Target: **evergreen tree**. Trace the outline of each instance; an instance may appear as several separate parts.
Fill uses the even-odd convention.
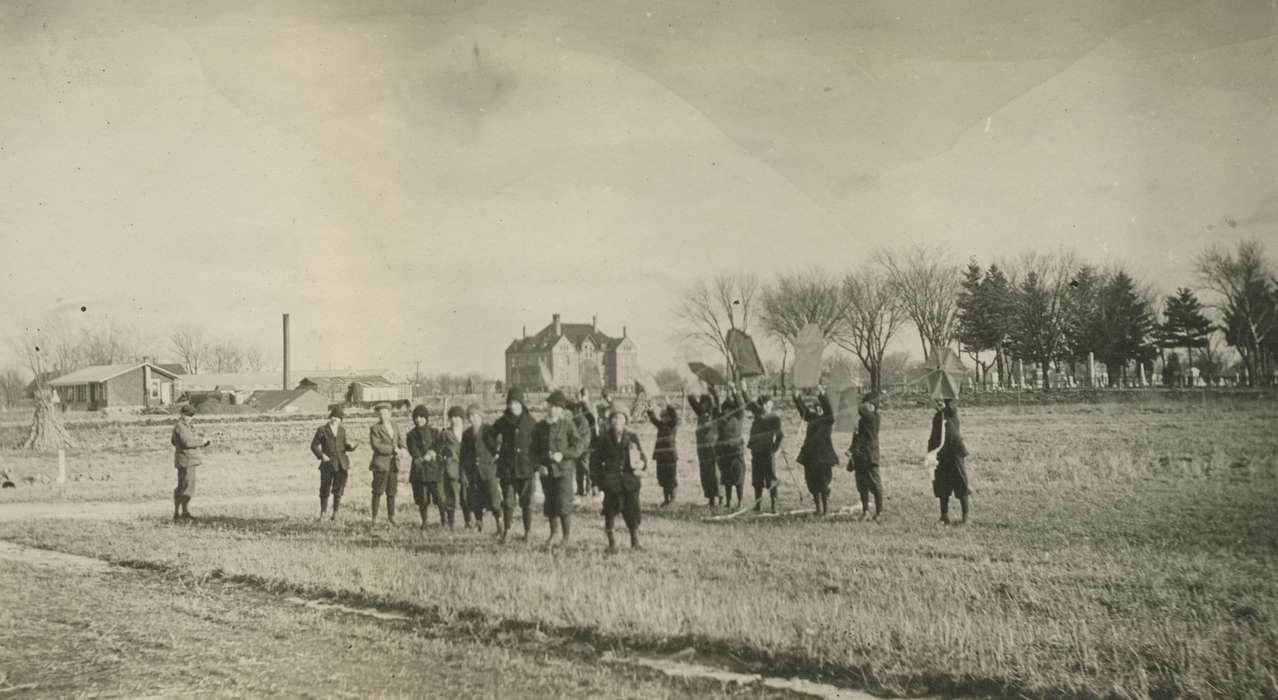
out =
[[[1016,357],[1038,364],[1043,376],[1044,388],[1050,388],[1050,363],[1059,357],[1064,336],[1063,315],[1054,311],[1051,293],[1036,271],[1029,271],[1016,290],[1014,321],[1008,340],[1009,348]]]
[[[1183,287],[1178,289],[1176,295],[1166,297],[1164,304],[1165,321],[1157,326],[1155,334],[1158,347],[1170,349],[1184,348],[1187,352],[1187,365],[1193,367],[1192,348],[1206,348],[1213,329],[1212,323],[1203,313],[1203,308],[1193,291]]]
[[[1087,361],[1089,353],[1100,356],[1105,337],[1102,308],[1102,294],[1108,280],[1091,265],[1083,265],[1070,283],[1070,291],[1067,297],[1065,354],[1076,374],[1076,364]]]
[[[1015,320],[1015,298],[1007,277],[997,264],[991,264],[987,270],[981,287],[986,313],[987,332],[989,332],[988,345],[995,353],[995,361],[1000,382],[1004,386],[1010,385],[1009,367],[1006,356],[1006,348],[1008,337]]]
[[[992,349],[988,307],[983,286],[983,273],[975,258],[971,258],[963,276],[958,302],[956,337],[962,350],[970,355],[980,370],[979,379],[983,380],[989,364],[981,362],[980,353]]]
[[[1156,354],[1152,341],[1154,322],[1148,303],[1137,294],[1134,281],[1125,271],[1120,269],[1109,279],[1102,292],[1102,331],[1101,354],[1109,370],[1111,386],[1115,385],[1119,375],[1125,375],[1128,364],[1133,361],[1145,363]]]

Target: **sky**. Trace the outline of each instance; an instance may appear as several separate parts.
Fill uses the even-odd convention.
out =
[[[675,362],[673,309],[681,288],[714,272],[749,270],[767,277],[820,266],[837,273],[865,262],[878,247],[920,243],[946,246],[960,263],[1065,246],[1098,263],[1121,262],[1159,291],[1193,283],[1192,257],[1206,245],[1256,237],[1278,251],[1278,10],[1274,3],[1159,0],[832,2],[360,2],[0,1],[0,336],[47,324],[128,323],[169,358],[168,330],[187,324],[277,350],[281,312],[291,313],[294,367],[369,367],[502,375],[504,347],[526,326],[535,333],[556,313],[618,336],[625,325],[650,371]],[[16,361],[9,341],[0,345],[0,365]]]

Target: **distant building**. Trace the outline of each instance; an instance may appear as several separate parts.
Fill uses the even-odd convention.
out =
[[[175,396],[174,381],[177,375],[149,362],[131,364],[107,365],[88,367],[66,374],[49,381],[48,385],[56,391],[60,403],[70,410],[96,410],[120,408],[142,408],[172,404]]]
[[[289,390],[266,390],[253,392],[245,404],[259,411],[321,414],[328,410],[331,402],[325,397],[312,389],[302,387]]]
[[[235,393],[249,393],[260,390],[282,390],[280,372],[255,372],[253,373],[235,373],[189,374],[178,376],[177,383],[180,394],[196,394],[217,392],[230,394]]]
[[[525,335],[511,342],[506,351],[506,386],[533,391],[547,391],[547,383],[562,389],[572,389],[587,386],[601,387],[622,393],[629,393],[639,372],[636,343],[628,337],[626,326],[622,326],[622,336],[617,338],[606,335],[599,330],[596,316],[590,324],[561,324],[560,314],[553,314],[551,323],[533,336]]]
[[[323,371],[309,372],[303,375],[297,386],[313,389],[333,403],[339,403],[349,400],[352,386],[360,382],[372,384],[394,384],[399,383],[385,370],[346,370],[344,371]]]

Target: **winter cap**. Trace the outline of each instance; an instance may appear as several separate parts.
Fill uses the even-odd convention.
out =
[[[522,404],[524,403],[524,393],[522,389],[518,387],[512,387],[508,392],[506,398],[507,402],[516,401]]]
[[[465,410],[459,405],[454,405],[449,408],[446,416],[450,419],[454,417],[461,418],[465,418]]]
[[[344,419],[344,408],[340,405],[333,405],[330,409],[329,414],[329,418],[335,418]]]
[[[414,420],[419,417],[429,420],[429,410],[425,405],[419,404],[413,408],[411,416]]]
[[[569,404],[566,396],[559,390],[555,390],[548,396],[546,400],[549,405],[560,408],[567,408]]]

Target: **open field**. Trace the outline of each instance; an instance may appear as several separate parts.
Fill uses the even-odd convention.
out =
[[[614,645],[668,652],[691,646],[722,663],[802,675],[880,692],[1110,697],[1273,697],[1278,690],[1278,526],[1272,515],[1278,484],[1278,407],[1273,402],[1238,402],[971,408],[962,412],[974,487],[974,525],[939,529],[927,474],[919,465],[930,414],[917,408],[885,411],[882,439],[888,513],[880,524],[794,517],[703,523],[690,425],[681,432],[680,504],[662,512],[654,476],[644,487],[646,551],[605,558],[596,506],[578,507],[573,550],[551,554],[532,544],[499,546],[485,535],[366,527],[368,472],[356,468],[348,488],[349,518],[335,525],[314,523],[312,502],[192,507],[204,519],[191,527],[174,527],[162,502],[153,515],[100,522],[52,520],[0,522],[1,538],[195,577],[230,579],[258,587],[400,606],[485,629],[524,624],[598,647]],[[229,427],[201,476],[201,496],[314,493],[317,472],[305,448],[315,423],[244,423]],[[67,484],[65,498],[165,499],[172,487],[166,427],[156,425],[78,436],[91,453],[110,455],[110,480]],[[802,475],[782,473],[783,508],[807,508],[797,489]],[[849,473],[836,471],[833,499],[837,507],[855,499]],[[51,497],[49,486],[5,491],[0,502]],[[800,426],[790,417],[786,450],[793,460],[801,440]],[[76,453],[73,474],[83,469],[85,453]],[[533,535],[543,537],[547,527],[538,516]],[[364,424],[354,422],[351,435],[364,438]],[[835,436],[840,451],[850,436]]]

